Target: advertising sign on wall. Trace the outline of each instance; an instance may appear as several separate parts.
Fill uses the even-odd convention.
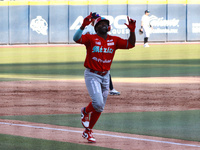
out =
[[[149,11],[150,9],[150,20],[151,24],[153,27],[152,33],[149,39],[149,41],[166,41],[166,35],[168,32],[172,32],[174,31],[169,31],[167,28],[168,23],[169,23],[173,22],[171,21],[168,22],[168,21],[166,17],[167,16],[166,13],[166,2],[165,4],[163,0],[163,4],[161,0],[160,3],[156,4],[154,4],[154,0],[149,0],[148,5],[149,3],[148,8]]]
[[[30,38],[29,42],[34,44],[35,43],[48,43],[49,24],[49,9],[48,5],[41,6],[39,5],[32,5],[34,6],[30,6]]]
[[[79,29],[85,17],[91,12],[96,12],[110,21],[111,29],[109,34],[118,36],[122,38],[128,38],[130,31],[124,23],[127,23],[127,15],[133,19],[136,20],[136,36],[137,42],[143,42],[144,36],[139,34],[138,30],[141,28],[141,19],[146,9],[150,10],[150,19],[153,29],[149,39],[149,41],[161,42],[174,41],[200,41],[200,18],[197,12],[199,11],[200,5],[200,0],[142,0],[138,1],[132,0],[104,0],[100,1],[96,0],[74,0],[72,1],[47,1],[43,2],[39,1],[18,1],[0,2],[1,21],[0,28],[0,36],[1,34],[0,44],[37,44],[44,43],[42,44],[53,43],[75,43],[73,37],[77,29]]]
[[[188,8],[187,21],[187,40],[189,41],[193,41],[200,40],[200,19],[199,15],[198,11],[199,13],[200,4],[188,4]]]

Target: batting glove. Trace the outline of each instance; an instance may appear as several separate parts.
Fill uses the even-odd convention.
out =
[[[84,27],[88,25],[92,22],[92,13],[91,11],[90,15],[89,15],[85,18],[84,19],[82,25],[82,27],[86,28]]]
[[[130,30],[131,32],[135,32],[136,24],[136,20],[134,20],[130,18],[127,16],[128,22],[129,24],[124,23]]]

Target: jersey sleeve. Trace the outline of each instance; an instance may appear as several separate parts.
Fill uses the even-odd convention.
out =
[[[73,39],[75,42],[79,40],[81,37],[83,30],[79,29],[78,29],[75,34],[74,33]]]
[[[89,37],[88,38],[89,34],[83,35],[82,32],[83,34],[83,30],[79,29],[78,29],[73,37],[73,40],[77,43],[84,44],[88,42],[90,38]]]
[[[116,49],[129,49],[135,47],[131,44],[130,43],[128,40],[120,38],[121,37],[116,37]]]
[[[90,37],[90,34],[84,34],[86,35],[82,35],[79,40],[76,41],[76,43],[85,44],[89,43],[90,39],[89,35]]]

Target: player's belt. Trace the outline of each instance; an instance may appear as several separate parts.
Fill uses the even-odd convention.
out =
[[[92,69],[88,69],[90,70],[90,72],[98,74],[98,75],[103,76],[107,74],[108,72],[109,71],[99,72],[101,71],[96,71]]]

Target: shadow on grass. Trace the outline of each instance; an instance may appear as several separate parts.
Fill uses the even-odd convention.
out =
[[[133,61],[114,61],[111,67],[111,73],[112,77],[161,77],[184,76],[200,76],[200,60],[198,59],[194,59],[190,60],[155,60]],[[13,64],[0,64],[0,74],[19,74],[47,75],[64,75],[69,76],[67,75],[78,76],[83,76],[84,69],[83,62],[72,62],[68,63],[35,63]]]

